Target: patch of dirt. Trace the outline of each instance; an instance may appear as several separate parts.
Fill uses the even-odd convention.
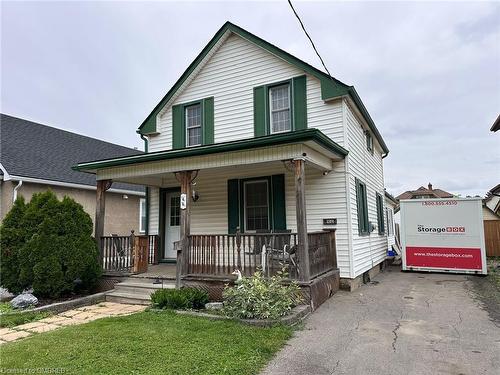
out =
[[[468,277],[473,283],[475,295],[483,305],[493,322],[500,326],[500,258],[488,258],[488,276],[470,276]]]

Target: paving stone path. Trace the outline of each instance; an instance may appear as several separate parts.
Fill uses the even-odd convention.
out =
[[[148,306],[124,304],[108,302],[104,302],[93,305],[81,307],[70,310],[33,322],[20,325],[10,328],[0,328],[0,345],[9,342],[17,340],[31,335],[35,333],[39,333],[48,332],[65,326],[83,324],[98,319],[115,316],[122,316],[145,310],[144,309]]]

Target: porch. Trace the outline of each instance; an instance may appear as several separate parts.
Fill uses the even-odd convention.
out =
[[[279,134],[241,141],[147,154],[131,157],[80,164],[77,169],[97,174],[96,236],[100,247],[103,268],[108,272],[145,273],[151,265],[165,261],[176,262],[175,286],[216,284],[219,291],[224,283],[235,278],[232,271],[239,270],[243,276],[250,276],[259,269],[267,276],[272,276],[284,268],[290,278],[309,288],[320,279],[330,278],[322,293],[328,296],[338,283],[335,236],[335,227],[324,228],[317,224],[325,220],[317,218],[314,230],[308,230],[306,192],[309,187],[324,200],[332,190],[328,175],[343,168],[343,159],[347,152],[317,130],[309,129],[285,134]],[[133,242],[124,237],[119,240],[103,236],[103,221],[105,206],[105,192],[114,181],[143,184],[149,186],[149,208],[154,214],[150,214],[150,236],[134,236]],[[135,245],[124,251],[115,245],[117,241],[127,247],[127,241]]]

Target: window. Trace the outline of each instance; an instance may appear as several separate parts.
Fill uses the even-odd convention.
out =
[[[387,228],[387,232],[388,236],[392,236],[394,233],[394,222],[393,213],[392,209],[386,208],[386,212]]]
[[[377,193],[376,196],[377,217],[378,231],[379,234],[384,234],[385,232],[384,210],[383,203],[383,198],[381,194]]]
[[[366,138],[367,150],[373,154],[373,139],[371,133],[369,131],[365,131]]]
[[[269,90],[270,112],[270,130],[272,134],[291,130],[291,116],[290,93],[290,84],[286,84],[272,87]]]
[[[368,211],[367,200],[366,185],[362,182],[356,178],[356,193],[357,207],[358,225],[359,235],[369,235],[370,232],[369,227]]]
[[[170,226],[179,226],[180,224],[180,196],[171,196],[170,199]]]
[[[140,206],[139,218],[140,220],[139,225],[139,229],[140,233],[145,233],[146,229],[146,199],[144,198],[140,198],[139,204]]]
[[[267,229],[269,229],[269,218],[268,185],[268,180],[259,180],[257,181],[246,181],[244,184],[244,204],[245,226],[245,230],[252,231]]]
[[[198,146],[202,144],[202,111],[201,104],[196,104],[185,107],[186,124],[186,128],[187,146]]]

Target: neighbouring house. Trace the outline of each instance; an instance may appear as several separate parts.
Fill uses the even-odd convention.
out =
[[[399,211],[399,201],[386,191],[385,194],[386,226],[387,230],[387,250],[389,255],[394,255],[394,247],[396,243],[396,226],[394,218],[396,213]]]
[[[108,155],[105,160],[86,162],[84,157],[74,169],[94,174],[102,191],[113,181],[149,186],[149,234],[160,237],[156,261],[176,262],[181,280],[208,280],[207,276],[227,278],[235,267],[249,275],[258,267],[271,267],[264,263],[278,260],[295,265],[297,269],[291,272],[302,284],[310,286],[311,294],[320,293],[327,295],[338,287],[338,272],[349,288],[365,276],[377,273],[387,254],[383,161],[389,151],[381,135],[353,86],[347,85],[264,40],[227,21],[138,128],[138,132],[147,143],[147,154],[118,158]]]
[[[495,132],[499,130],[500,130],[500,113],[490,129],[490,131]]]
[[[498,184],[488,192],[483,200],[483,220],[500,220],[500,184]]]
[[[455,196],[450,193],[440,189],[434,189],[431,183],[429,183],[427,188],[422,186],[415,190],[405,192],[396,197],[397,200],[410,199],[418,199],[439,198],[452,198]]]
[[[500,184],[498,184],[489,191],[483,201],[483,218],[485,239],[486,253],[489,256],[500,256]]]
[[[50,189],[60,198],[67,196],[77,200],[94,221],[96,210],[96,182],[94,177],[84,173],[74,171],[71,167],[80,160],[97,160],[112,155],[119,157],[143,154],[140,151],[128,148],[4,114],[1,114],[0,123],[0,221],[8,213],[17,197],[21,195],[28,201],[34,193],[42,192]],[[118,183],[105,194],[108,208],[104,233],[124,235],[129,234],[133,230],[137,233],[146,231],[145,191],[141,186],[122,183]]]

